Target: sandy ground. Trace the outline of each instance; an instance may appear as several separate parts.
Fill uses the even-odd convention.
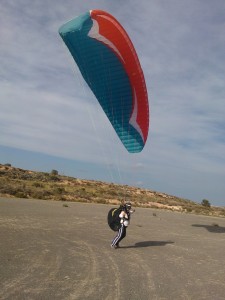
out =
[[[115,250],[109,246],[115,232],[110,230],[106,222],[107,211],[112,207],[104,205],[69,203],[69,207],[64,207],[62,202],[16,199],[6,199],[0,198],[0,299],[86,299],[97,300],[106,299],[110,300],[123,299],[205,299],[214,300],[225,299],[225,219],[184,214],[159,210],[137,208],[127,232],[127,237],[121,244],[122,248]]]

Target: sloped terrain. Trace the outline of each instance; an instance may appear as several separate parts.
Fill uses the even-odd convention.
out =
[[[86,180],[60,175],[53,169],[51,173],[41,172],[36,172],[13,167],[8,164],[4,165],[0,164],[0,196],[34,199],[53,200],[57,200],[69,202],[81,202],[92,203],[113,204],[118,205],[125,199],[131,201],[134,207],[147,207],[191,213],[218,216],[225,216],[225,208],[213,207],[204,206],[189,200],[180,198],[155,191],[110,183],[90,180]]]

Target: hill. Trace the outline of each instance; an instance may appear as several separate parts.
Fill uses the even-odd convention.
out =
[[[177,197],[154,191],[133,187],[98,181],[81,179],[59,175],[55,169],[51,173],[31,171],[13,167],[9,164],[4,165],[0,164],[0,197],[11,197],[37,199],[65,201],[70,202],[70,201],[92,203],[98,203],[116,205],[120,204],[125,198],[132,202],[133,206],[140,207],[146,207],[171,210],[181,212],[200,214],[225,217],[225,208],[215,207],[212,206],[208,207],[186,199],[182,199]]]

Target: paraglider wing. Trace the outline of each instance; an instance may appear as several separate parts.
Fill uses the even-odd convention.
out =
[[[106,12],[98,10],[92,10],[72,20],[60,27],[59,32],[62,38],[72,55],[89,87],[93,92],[116,132],[123,144],[129,152],[133,153],[140,152],[143,148],[147,140],[149,125],[149,112],[148,99],[145,81],[138,57],[131,41],[124,29],[115,18]]]

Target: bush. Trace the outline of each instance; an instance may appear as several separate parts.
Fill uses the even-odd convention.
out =
[[[211,206],[210,202],[206,199],[203,199],[201,203],[202,206],[210,208],[208,207],[212,207]]]
[[[54,190],[54,194],[61,194],[65,193],[65,189],[62,187],[55,187]]]
[[[28,198],[26,193],[24,192],[23,192],[17,191],[19,192],[16,192],[14,196],[18,198]]]
[[[57,176],[58,175],[58,171],[53,169],[51,172],[51,175]]]
[[[11,167],[11,164],[10,163],[6,163],[5,165],[4,163],[4,166]]]
[[[33,197],[31,198],[40,199],[44,199],[42,200],[49,199],[52,195],[53,194],[49,191],[45,190],[43,190],[39,191],[33,192],[31,196]]]
[[[45,186],[43,184],[38,182],[34,182],[32,185],[35,187],[38,187],[43,188]]]
[[[56,175],[50,175],[49,178],[49,180],[55,182],[60,181],[60,178]]]

